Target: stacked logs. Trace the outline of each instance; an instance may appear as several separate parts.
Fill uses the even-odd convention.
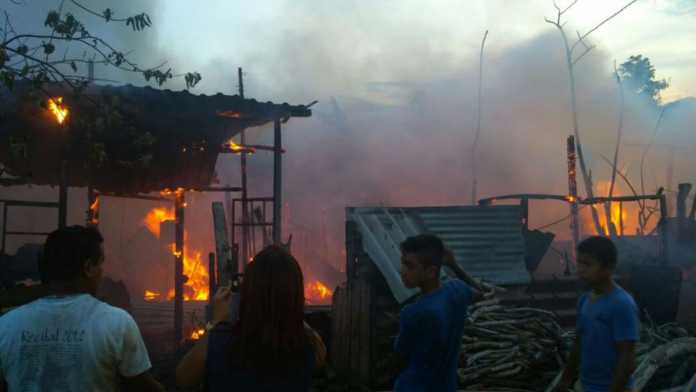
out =
[[[563,366],[574,337],[572,333],[565,331],[559,326],[557,318],[552,312],[534,308],[518,308],[502,306],[497,298],[491,298],[476,304],[470,308],[470,322],[465,328],[463,339],[459,374],[461,387],[465,390],[478,391],[520,392],[545,390]]]
[[[470,307],[470,323],[465,327],[459,373],[461,387],[466,391],[515,392],[550,391],[556,385],[575,337],[574,332],[562,329],[553,313],[542,309],[505,307],[495,298],[489,298]],[[641,331],[641,340],[636,346],[637,367],[634,373],[634,392],[691,392],[696,384],[696,337],[691,336],[688,331],[674,323],[657,326],[651,323],[648,318]]]
[[[689,332],[675,323],[658,326],[653,325],[649,322],[644,324],[641,336],[641,341],[637,346],[636,352],[638,365],[634,375],[634,392],[644,391],[648,392],[657,391],[691,392],[696,384],[696,337],[690,336]]]

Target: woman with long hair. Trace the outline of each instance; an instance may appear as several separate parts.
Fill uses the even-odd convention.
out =
[[[182,360],[176,370],[177,385],[181,387],[193,387],[205,384],[208,391],[309,391],[313,369],[323,365],[326,353],[321,337],[304,322],[304,291],[303,274],[295,258],[281,246],[269,246],[258,253],[247,267],[241,286],[238,321],[232,321],[230,312],[232,299],[229,287],[219,288],[214,300],[212,328]]]

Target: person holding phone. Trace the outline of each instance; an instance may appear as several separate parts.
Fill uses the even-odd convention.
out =
[[[304,289],[303,274],[295,258],[284,247],[270,246],[261,251],[248,266],[240,288],[239,318],[232,323],[232,290],[228,287],[221,287],[215,295],[213,306],[213,319],[209,331],[186,355],[177,367],[176,378],[178,387],[195,387],[204,384],[208,391],[236,390],[241,391],[263,391],[276,390],[304,392],[310,389],[313,370],[324,365],[326,349],[319,335],[304,322]]]

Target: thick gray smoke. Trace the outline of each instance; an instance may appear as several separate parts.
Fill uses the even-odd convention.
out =
[[[236,85],[236,67],[243,66],[247,74],[247,96],[281,102],[304,103],[320,99],[312,119],[294,119],[284,126],[285,160],[284,174],[286,235],[293,234],[296,253],[307,269],[315,271],[324,263],[342,269],[344,210],[346,206],[389,205],[409,206],[470,204],[471,188],[471,147],[474,132],[478,65],[478,37],[456,48],[443,31],[415,23],[395,23],[388,38],[371,36],[377,29],[347,22],[358,19],[359,8],[349,3],[342,5],[347,16],[342,24],[328,5],[288,7],[276,30],[262,34],[270,25],[259,26],[259,47],[237,53],[230,43],[230,54],[205,62],[188,56],[153,30],[135,33],[113,27],[104,31],[122,47],[132,49],[136,61],[149,66],[167,58],[178,71],[199,70],[205,77],[198,90],[205,93],[232,92]],[[565,145],[571,130],[568,78],[561,38],[551,27],[532,37],[505,44],[495,42],[502,33],[492,27],[485,56],[482,129],[478,153],[478,197],[515,193],[567,194]],[[598,45],[576,68],[579,122],[587,161],[595,181],[608,181],[611,171],[601,156],[612,157],[616,139],[620,95],[612,73],[614,56]],[[136,276],[143,257],[159,258],[155,253],[124,252],[123,248],[142,249],[149,246],[140,223],[153,203],[106,199],[102,219],[109,252],[113,257],[112,273],[121,279]],[[207,254],[213,247],[210,202],[219,196],[192,194],[186,222],[191,246]],[[627,92],[623,138],[629,144],[648,144],[652,141],[657,112]],[[682,115],[673,121],[668,113],[658,136],[660,144],[694,145],[696,141],[685,124],[693,124],[693,115]],[[646,157],[646,193],[667,184],[668,152],[655,146]],[[272,171],[271,158],[260,153],[250,158],[252,196],[269,196]],[[541,201],[531,205],[531,227],[540,226],[568,215],[567,205]],[[645,147],[625,145],[619,165],[637,185],[640,157]],[[220,156],[217,171],[222,183],[238,184],[238,156]],[[149,11],[155,23],[171,5],[159,2],[147,9],[139,1],[120,2],[116,10]],[[685,153],[673,165],[673,183],[694,180]],[[272,143],[271,126],[248,130],[249,139],[255,143]],[[139,77],[99,69],[97,75],[136,83]],[[567,221],[549,228],[563,238],[568,238]],[[169,260],[161,263],[163,275],[172,275]],[[107,8],[108,1],[95,1],[91,6],[96,9]],[[619,194],[628,194],[628,187],[619,181]],[[579,193],[586,194],[578,175]],[[77,213],[72,215],[76,223],[83,218]],[[492,13],[503,4],[495,1]],[[140,291],[145,281],[133,285]],[[170,47],[159,46],[158,42],[169,42]],[[84,211],[83,203],[72,210]],[[182,86],[177,80],[169,88]]]

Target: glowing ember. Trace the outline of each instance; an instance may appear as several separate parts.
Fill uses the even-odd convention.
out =
[[[160,297],[160,293],[148,290],[145,290],[144,297],[145,300],[148,301],[152,301]]]
[[[183,188],[180,187],[173,190],[168,188],[166,188],[161,191],[160,190],[160,195],[165,196],[175,195],[177,196],[181,194],[186,191],[184,188]]]
[[[205,329],[197,329],[193,331],[190,336],[191,339],[196,340],[200,339],[205,333]]]
[[[166,221],[171,220],[175,220],[175,214],[174,209],[170,209],[162,207],[158,207],[160,208],[155,208],[149,211],[145,218],[143,222],[149,231],[153,234],[158,238],[160,237],[160,224]]]
[[[328,287],[319,280],[316,280],[312,282],[305,285],[305,297],[308,302],[313,303],[318,303],[327,302],[331,297],[333,293]]]
[[[58,97],[54,98],[49,98],[48,103],[48,107],[50,111],[54,114],[58,123],[62,124],[67,117],[69,113],[69,111],[67,107],[63,105],[63,97]]]

